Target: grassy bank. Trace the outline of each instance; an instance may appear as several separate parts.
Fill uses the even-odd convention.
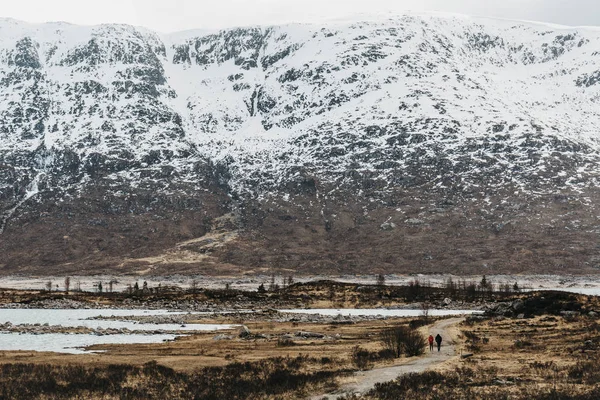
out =
[[[60,366],[45,364],[5,364],[0,367],[0,398],[18,400],[45,399],[216,399],[288,399],[300,397],[316,390],[331,389],[335,387],[334,377],[349,371],[338,370],[331,360],[302,357],[287,358],[277,357],[250,363],[239,363],[235,362],[223,367],[202,368],[193,373],[181,373],[152,361],[139,367],[128,365],[110,365],[103,367],[88,367],[81,365]]]

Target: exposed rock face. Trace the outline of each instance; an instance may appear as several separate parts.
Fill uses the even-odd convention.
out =
[[[0,269],[5,273],[99,270],[211,273],[284,267],[303,272],[544,272],[591,272],[600,264],[597,212],[599,158],[600,31],[462,18],[409,15],[398,19],[324,25],[296,25],[231,29],[215,33],[189,32],[163,36],[141,29],[119,25],[81,27],[59,23],[30,25],[10,20],[0,20]],[[239,235],[224,234],[239,229]]]

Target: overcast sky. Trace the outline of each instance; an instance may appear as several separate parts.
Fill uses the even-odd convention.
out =
[[[0,0],[0,16],[33,22],[64,21],[80,24],[125,23],[141,26],[163,32],[170,32],[189,29],[211,28],[292,22],[307,22],[346,17],[362,13],[402,12],[407,10],[420,11],[437,11],[515,19],[541,21],[567,25],[591,25],[600,26],[600,0],[14,0]]]

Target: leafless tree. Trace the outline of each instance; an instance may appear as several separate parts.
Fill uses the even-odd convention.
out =
[[[275,274],[272,274],[270,283],[269,287],[269,291],[274,292],[274,291],[278,291],[280,289],[279,284],[276,283],[276,281]]]
[[[393,352],[395,357],[397,358],[401,356],[403,348],[401,338],[402,338],[407,327],[394,327],[383,330],[381,334],[381,341],[385,349]]]
[[[421,304],[421,317],[426,321],[430,320],[429,319],[429,314],[431,307],[430,303],[426,301],[423,301]]]
[[[193,293],[197,292],[198,282],[196,279],[192,279],[192,281],[190,283],[190,291]]]
[[[69,292],[71,280],[71,278],[67,276],[64,280],[65,291],[68,295]]]

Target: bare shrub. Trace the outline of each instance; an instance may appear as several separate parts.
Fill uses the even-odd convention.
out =
[[[410,321],[409,322],[409,327],[413,329],[416,329],[429,324],[431,322],[422,318],[421,318],[417,319],[414,319]]]
[[[423,354],[426,346],[426,341],[424,337],[416,330],[409,330],[404,338],[404,350],[407,356],[417,356]]]
[[[544,362],[540,362],[536,361],[529,364],[529,367],[534,370],[537,374],[545,379],[550,379],[554,376],[557,365],[552,361]]]
[[[368,350],[364,349],[357,345],[353,348],[351,356],[352,361],[355,366],[360,370],[366,370],[372,368],[371,358],[371,354]]]
[[[591,359],[593,360],[579,361],[574,365],[568,368],[567,375],[573,382],[578,383],[592,384],[593,385],[600,381],[600,361],[596,359]]]
[[[426,344],[425,338],[415,329],[408,326],[398,326],[384,330],[381,335],[381,340],[385,349],[394,352],[395,357],[399,357],[403,354],[410,356],[415,356],[423,354]]]

